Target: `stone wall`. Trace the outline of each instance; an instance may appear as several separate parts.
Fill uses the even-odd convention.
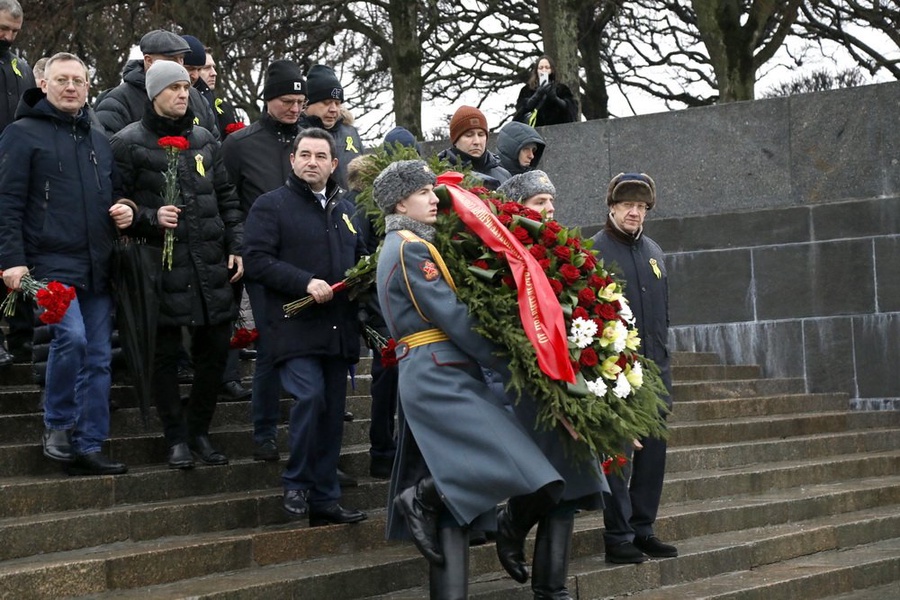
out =
[[[646,230],[668,253],[671,288],[672,343],[675,350],[715,350],[729,361],[761,363],[769,376],[804,377],[811,392],[845,391],[858,407],[900,406],[900,81],[857,88],[611,120],[600,120],[542,128],[548,146],[542,165],[558,188],[557,218],[564,223],[580,225],[588,236],[606,219],[603,202],[607,181],[619,171],[645,171],[657,180],[659,203],[649,216]],[[446,147],[445,142],[428,144],[429,152]]]

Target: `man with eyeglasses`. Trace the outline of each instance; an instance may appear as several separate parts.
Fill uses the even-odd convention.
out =
[[[663,250],[644,233],[644,220],[648,211],[656,205],[656,185],[652,178],[643,173],[619,173],[609,182],[606,200],[609,212],[605,227],[593,237],[593,248],[599,251],[609,268],[625,281],[625,295],[634,317],[641,341],[640,352],[657,364],[669,395],[665,399],[670,410],[672,405],[672,382],[668,346],[668,283]],[[666,461],[666,441],[654,438],[643,438],[633,447],[624,448],[623,452],[630,460],[621,473],[607,475],[611,491],[604,509],[606,562],[624,564],[645,562],[647,556],[661,558],[678,556],[677,548],[659,541],[653,530],[661,497]]]
[[[344,89],[332,68],[325,65],[317,64],[310,68],[307,78],[307,104],[299,122],[302,128],[317,127],[329,131],[336,143],[338,164],[333,176],[343,190],[349,189],[347,174],[347,166],[353,158],[362,154],[363,148],[358,131],[355,127],[345,121],[341,110],[344,99]]]
[[[131,123],[139,121],[150,108],[146,88],[146,72],[156,61],[171,61],[183,65],[185,56],[190,50],[190,45],[180,36],[168,30],[153,30],[142,36],[139,46],[144,58],[128,61],[123,72],[123,80],[118,86],[103,93],[95,108],[95,112],[106,133],[110,137]],[[210,131],[216,139],[220,139],[220,134],[215,117],[208,103],[197,90],[191,90],[189,96],[189,106],[194,115],[194,125],[199,125]]]
[[[290,159],[292,143],[299,132],[298,120],[306,100],[306,83],[297,64],[288,60],[277,60],[268,65],[263,91],[265,110],[257,121],[225,138],[223,145],[223,159],[231,179],[237,189],[242,208],[246,214],[259,196],[284,185],[292,171]],[[253,378],[251,399],[254,430],[254,460],[272,462],[280,460],[277,442],[277,426],[280,416],[281,387],[270,350],[271,339],[264,326],[266,319],[262,285],[248,280],[246,286],[259,336],[256,345],[257,352]]]
[[[24,92],[36,85],[32,70],[27,63],[12,52],[11,47],[23,25],[23,10],[17,0],[0,0],[0,99],[0,133],[14,120],[17,106]],[[32,311],[29,304],[20,300],[16,305],[16,312],[6,319],[9,327],[8,337],[0,330],[0,367],[12,364],[15,358],[30,360],[32,335]],[[7,292],[4,287],[0,292],[0,302],[5,298]],[[3,346],[4,338],[9,347],[9,351]]]
[[[74,287],[76,295],[59,323],[49,325],[51,340],[46,372],[43,454],[52,460],[65,463],[71,475],[105,475],[126,473],[126,466],[105,456],[101,449],[109,434],[109,399],[111,379],[111,339],[114,303],[109,288],[110,265],[116,230],[130,226],[137,209],[135,204],[122,196],[110,144],[100,131],[92,127],[85,105],[88,90],[87,67],[77,56],[60,52],[48,60],[40,88],[33,88],[24,94],[17,119],[0,134],[0,267],[6,288],[18,290],[25,275]]]

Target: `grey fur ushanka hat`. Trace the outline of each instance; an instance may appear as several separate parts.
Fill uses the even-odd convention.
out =
[[[534,196],[543,193],[550,194],[555,200],[556,196],[556,189],[546,173],[540,170],[534,170],[516,175],[510,178],[499,187],[497,191],[504,194],[510,199],[516,202],[521,203]]]
[[[436,176],[424,160],[403,160],[394,162],[384,169],[375,179],[373,185],[373,195],[377,204],[386,215],[394,212],[394,207],[403,199],[427,185],[434,185],[436,181]]]

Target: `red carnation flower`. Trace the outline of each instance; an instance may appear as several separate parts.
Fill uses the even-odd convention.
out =
[[[398,365],[398,360],[396,353],[397,342],[393,338],[389,338],[387,342],[380,352],[381,356],[381,362],[383,367],[388,368]]]
[[[187,151],[190,147],[190,143],[184,136],[165,136],[158,139],[158,145],[163,148],[172,148],[179,151]]]
[[[40,314],[39,318],[43,323],[50,324],[57,324],[62,320],[71,302],[75,299],[76,295],[74,287],[66,286],[56,281],[51,281],[45,286],[35,292],[35,300],[39,307],[44,308],[44,311]]]
[[[242,122],[233,122],[226,125],[225,130],[226,135],[228,135],[245,128],[245,124]]]
[[[258,339],[258,331],[256,328],[250,329],[243,327],[239,327],[234,333],[230,341],[229,346],[232,349],[240,349],[245,348]]]

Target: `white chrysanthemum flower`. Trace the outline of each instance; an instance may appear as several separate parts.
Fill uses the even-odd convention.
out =
[[[619,299],[620,305],[619,315],[624,321],[633,326],[635,322],[634,316],[629,304],[625,297]]]
[[[605,396],[608,390],[608,387],[605,382],[601,379],[597,379],[597,380],[585,382],[589,391],[599,398],[601,398]]]
[[[569,340],[573,342],[579,349],[583,349],[589,346],[592,342],[598,330],[597,324],[593,321],[579,317],[573,320],[571,327]]]
[[[617,377],[615,386],[613,390],[614,395],[620,398],[625,398],[632,392],[632,388],[626,377],[624,373],[620,373]]]
[[[631,367],[630,371],[627,373],[626,377],[628,381],[635,390],[639,389],[643,384],[643,380],[642,365],[636,361]]]
[[[626,347],[626,343],[628,335],[628,330],[620,320],[614,321],[613,350],[617,353],[621,353]]]

